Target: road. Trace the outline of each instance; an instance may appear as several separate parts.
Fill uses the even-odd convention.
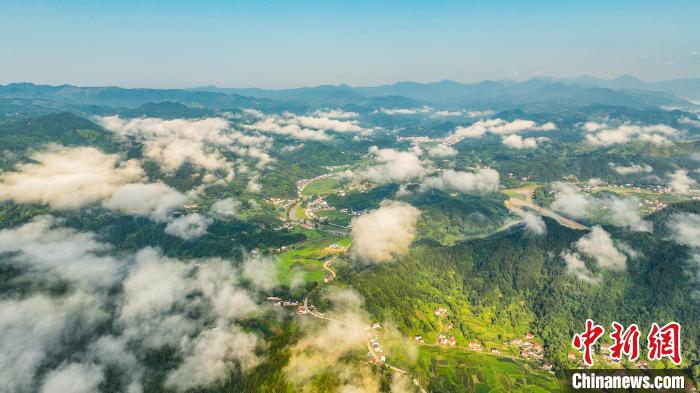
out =
[[[579,230],[591,230],[588,226],[584,225],[560,215],[550,210],[537,205],[532,202],[527,201],[516,198],[510,198],[506,203],[506,207],[515,213],[522,216],[526,213],[523,207],[537,212],[541,215],[554,219],[562,225]]]

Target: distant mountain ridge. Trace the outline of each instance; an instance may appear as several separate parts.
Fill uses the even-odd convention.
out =
[[[300,112],[319,107],[343,107],[360,110],[373,111],[379,108],[416,108],[426,105],[444,108],[505,110],[522,109],[532,111],[555,110],[571,106],[580,107],[597,104],[642,109],[669,107],[684,109],[698,109],[697,105],[672,93],[677,90],[694,100],[693,89],[697,84],[700,93],[700,79],[681,80],[647,83],[630,76],[606,80],[584,76],[570,79],[535,78],[521,82],[509,80],[492,81],[488,80],[470,84],[465,84],[449,80],[427,83],[405,81],[379,86],[354,87],[344,84],[274,90],[257,88],[220,88],[213,86],[185,89],[125,88],[111,86],[93,87],[36,85],[31,83],[14,83],[0,86],[0,112],[20,113],[28,101],[41,102],[45,112],[76,109],[88,113],[129,112],[135,115],[164,114],[169,116],[185,110],[175,105],[186,105],[190,116],[207,114],[207,110],[231,110],[249,108],[271,111],[289,111]],[[148,107],[148,104],[162,104],[160,107]]]
[[[243,89],[235,88],[219,88],[212,86],[189,89],[193,91],[217,92],[270,99],[280,99],[304,102],[311,105],[326,104],[344,105],[366,97],[398,96],[423,102],[451,106],[495,107],[501,109],[522,105],[554,104],[583,105],[597,104],[626,106],[639,109],[664,106],[692,107],[694,104],[675,95],[670,86],[683,84],[676,81],[658,82],[650,85],[631,76],[624,76],[610,81],[588,77],[558,80],[550,78],[535,78],[522,82],[509,80],[493,81],[488,80],[470,84],[465,84],[449,80],[426,83],[405,81],[392,84],[364,87],[352,87],[345,84],[275,90],[254,88]],[[691,81],[697,82],[700,87],[700,79]]]

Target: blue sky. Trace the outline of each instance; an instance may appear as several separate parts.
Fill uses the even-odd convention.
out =
[[[700,1],[441,1],[257,1],[253,2],[225,1],[0,1],[0,83],[23,81],[54,84],[113,85],[132,87],[187,87],[213,84],[224,87],[260,87],[275,88],[344,83],[355,85],[371,85],[406,80],[426,82],[447,79],[470,82],[486,79],[526,79],[540,75],[564,77],[586,74],[606,78],[629,73],[648,81],[700,76]]]

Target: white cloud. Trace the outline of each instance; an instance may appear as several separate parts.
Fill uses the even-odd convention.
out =
[[[231,151],[257,159],[270,161],[270,157],[260,151],[269,145],[271,140],[265,136],[244,134],[230,128],[229,122],[222,118],[209,118],[193,120],[185,119],[166,120],[155,118],[122,119],[117,116],[97,117],[98,122],[106,129],[125,139],[133,139],[143,144],[144,148],[143,152],[144,156],[157,162],[165,172],[173,173],[186,163],[213,173],[219,171],[228,179],[233,178],[233,168],[223,153],[227,151]]]
[[[566,265],[566,273],[575,277],[585,282],[592,284],[599,282],[601,279],[590,271],[577,253],[563,252],[561,256],[564,260]]]
[[[646,164],[641,165],[632,163],[631,165],[627,166],[617,165],[613,163],[609,163],[609,165],[613,171],[621,175],[626,175],[640,173],[649,173],[653,172],[653,168],[650,165]]]
[[[187,197],[183,194],[162,183],[161,182],[146,184],[138,183],[125,185],[115,190],[109,198],[103,202],[103,206],[108,209],[117,210],[133,215],[148,217],[158,222],[165,222],[172,211],[179,207],[186,201]]]
[[[63,393],[67,392],[76,393],[93,393],[99,391],[98,387],[104,378],[102,370],[98,366],[90,364],[71,363],[49,373],[40,389],[40,393]]]
[[[677,243],[691,247],[691,255],[689,261],[689,274],[694,280],[696,284],[700,284],[700,215],[692,213],[676,213],[669,218],[667,225],[671,233],[672,239]],[[693,296],[700,297],[700,289],[696,288],[693,292]]]
[[[367,262],[386,262],[406,253],[414,237],[414,230],[420,211],[407,203],[394,201],[384,201],[380,207],[353,220],[351,225],[353,242],[352,253],[355,257]]]
[[[211,385],[229,376],[232,369],[238,365],[243,372],[247,371],[258,364],[260,360],[255,354],[258,344],[258,337],[253,334],[244,332],[239,327],[230,330],[225,326],[214,330],[204,331],[187,346],[187,356],[180,366],[168,374],[165,382],[166,386],[175,388],[179,391],[187,391],[198,387]]]
[[[401,182],[415,179],[423,177],[429,170],[425,167],[430,163],[421,160],[418,154],[414,151],[398,151],[390,148],[382,149],[374,146],[369,149],[369,153],[375,157],[375,160],[382,164],[368,168],[365,175],[371,180],[377,183],[394,182]]]
[[[696,128],[700,128],[700,120],[696,119],[692,119],[686,116],[684,116],[679,119],[679,123],[691,126]]]
[[[668,175],[669,179],[669,185],[673,188],[675,192],[682,194],[686,194],[690,192],[691,188],[695,183],[695,180],[694,180],[688,176],[688,170],[683,169],[679,169],[674,172]]]
[[[360,126],[356,120],[339,120],[327,117],[301,116],[286,112],[281,115],[270,115],[266,117],[260,118],[255,123],[243,125],[244,128],[282,135],[302,140],[316,140],[320,141],[329,140],[330,136],[324,131],[332,131],[340,133],[367,133],[371,131]]]
[[[550,140],[549,138],[543,137],[528,137],[524,138],[516,134],[512,134],[502,138],[503,145],[513,148],[518,149],[532,149],[537,147],[538,143]]]
[[[372,373],[370,369],[352,360],[351,354],[366,350],[367,340],[364,328],[369,324],[369,318],[362,309],[360,296],[348,289],[332,288],[325,296],[333,305],[332,311],[328,311],[329,320],[314,320],[302,326],[303,335],[291,349],[289,361],[283,370],[287,379],[301,391],[313,391],[312,382],[316,376],[323,374],[332,374],[339,384],[338,393],[379,393],[380,384],[377,375]]]
[[[598,226],[594,226],[590,232],[579,239],[576,243],[576,247],[578,251],[595,259],[599,267],[612,270],[625,270],[627,257],[619,251],[615,246],[611,237],[605,230]]]
[[[231,197],[223,199],[217,201],[211,206],[210,210],[213,215],[220,217],[227,218],[234,217],[238,215],[238,211],[242,203],[239,201]]]
[[[453,133],[453,137],[458,139],[467,138],[479,138],[483,136],[487,133],[491,133],[499,135],[505,138],[506,136],[522,132],[533,131],[552,131],[557,129],[557,126],[551,122],[539,125],[533,121],[527,120],[517,119],[511,122],[498,118],[494,119],[488,119],[480,120],[466,127],[457,127]],[[516,143],[510,138],[511,143]]]
[[[42,295],[34,295],[21,300],[11,300],[3,299],[0,303],[0,373],[4,392],[21,392],[30,391],[35,376],[45,362],[49,357],[66,349],[66,337],[78,338],[105,321],[105,315],[99,311],[101,306],[93,297],[78,292],[65,298],[52,299]]]
[[[693,247],[700,248],[700,215],[691,213],[682,214],[678,213],[671,216],[667,225],[671,231],[673,238],[677,243]]]
[[[94,234],[60,227],[55,219],[44,216],[22,226],[0,231],[0,252],[9,254],[6,261],[18,269],[21,282],[43,283],[61,280],[69,282],[61,295],[31,294],[20,299],[5,298],[0,300],[0,373],[5,391],[19,393],[39,388],[44,392],[65,391],[94,392],[105,367],[117,367],[128,393],[141,392],[139,381],[145,367],[138,362],[146,350],[168,347],[177,351],[176,358],[183,360],[166,376],[169,386],[179,391],[219,382],[238,370],[246,370],[259,362],[258,351],[261,341],[252,333],[244,333],[237,322],[261,308],[242,286],[241,273],[231,261],[216,259],[186,261],[164,257],[157,250],[148,248],[134,254],[121,254],[120,258],[109,256],[110,247],[95,240]]]
[[[265,291],[269,291],[276,287],[279,283],[277,277],[277,261],[270,258],[262,257],[252,257],[248,256],[244,262],[241,269],[243,277],[249,280],[255,287]]]
[[[413,115],[430,113],[434,109],[428,106],[421,106],[423,107],[411,108],[385,108],[381,107],[374,113],[380,113],[388,115]]]
[[[323,118],[338,119],[350,119],[358,117],[360,115],[356,112],[346,111],[338,108],[336,109],[327,109],[323,110],[319,109],[313,112],[312,115]]]
[[[676,129],[667,125],[660,124],[652,125],[638,125],[627,122],[614,126],[606,123],[586,122],[582,127],[586,133],[586,140],[593,145],[607,146],[617,144],[623,144],[638,140],[655,144],[660,144],[669,142],[669,138],[675,137],[678,133]]]
[[[574,218],[581,218],[599,220],[620,227],[625,227],[634,231],[651,232],[652,226],[650,222],[644,220],[639,209],[639,200],[633,197],[628,197],[624,198],[616,196],[612,196],[596,197],[590,194],[580,192],[574,187],[570,185],[562,183],[556,185],[556,192],[555,199],[552,204],[551,208],[564,214]]]
[[[427,152],[430,157],[439,158],[444,158],[456,156],[458,152],[457,150],[451,147],[444,144],[439,144],[430,148],[429,148]]]
[[[561,255],[565,262],[567,273],[576,277],[581,280],[592,284],[600,281],[600,276],[595,274],[589,270],[581,258],[579,253],[586,255],[594,259],[599,268],[604,269],[618,271],[625,270],[626,266],[627,257],[616,248],[610,235],[599,226],[594,226],[590,232],[579,239],[574,245],[578,252],[563,252]]]
[[[5,258],[5,263],[11,262],[39,278],[51,278],[55,280],[65,280],[85,286],[86,291],[110,285],[118,279],[122,264],[118,259],[108,256],[102,256],[104,252],[110,250],[105,245],[97,241],[92,233],[78,232],[70,228],[60,227],[58,220],[51,216],[38,216],[31,221],[19,227],[0,230],[0,253],[11,253]]]
[[[480,111],[476,110],[460,110],[456,111],[442,110],[440,111],[436,111],[430,116],[435,117],[468,117],[472,118],[479,117],[487,117],[493,115],[495,111],[489,110]]]
[[[186,240],[190,240],[201,236],[205,234],[209,225],[214,221],[210,218],[197,213],[185,215],[174,219],[167,224],[164,231],[169,234],[179,237]]]
[[[536,235],[542,235],[546,233],[547,228],[545,223],[541,216],[528,212],[524,215],[523,221],[525,225],[525,229],[529,232]]]
[[[136,160],[121,161],[118,155],[106,154],[92,147],[81,147],[73,148],[58,146],[51,146],[47,150],[32,154],[31,158],[34,162],[17,165],[16,171],[0,173],[0,199],[10,199],[20,203],[43,203],[59,209],[76,208],[108,198],[116,189],[124,185],[141,179],[145,174]]]
[[[475,172],[462,172],[449,169],[441,172],[436,176],[426,178],[421,185],[422,188],[435,188],[443,190],[455,190],[466,193],[471,192],[494,192],[498,190],[499,182],[499,173],[495,170],[488,168],[480,169]]]

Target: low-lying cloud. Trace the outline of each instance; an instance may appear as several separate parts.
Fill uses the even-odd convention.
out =
[[[498,190],[500,176],[496,170],[488,168],[482,168],[473,172],[457,171],[450,169],[439,172],[437,175],[426,178],[421,184],[421,188],[426,189],[454,190],[466,193],[476,192],[483,193],[494,192]]]
[[[608,163],[611,169],[618,174],[623,175],[627,175],[641,173],[649,173],[653,172],[653,167],[647,164],[637,164],[631,163],[629,166],[617,165],[613,163]]]
[[[607,146],[611,145],[628,143],[634,141],[641,141],[656,144],[668,143],[670,139],[675,137],[679,134],[678,130],[670,126],[662,124],[650,125],[640,125],[627,122],[616,125],[612,125],[607,123],[587,122],[582,125],[582,129],[586,132],[585,138],[587,142],[593,145]]]
[[[351,225],[353,242],[351,252],[354,257],[366,262],[388,262],[404,254],[408,249],[413,240],[415,227],[420,211],[407,203],[395,201],[384,201],[379,208],[362,215],[353,220]]]
[[[575,251],[565,251],[561,255],[566,265],[566,272],[571,275],[583,281],[590,283],[596,283],[600,281],[600,276],[593,273],[586,265],[580,255],[585,255],[593,260],[598,268],[607,270],[618,271],[626,270],[626,265],[627,257],[615,247],[613,240],[607,231],[598,226],[594,226],[590,232],[579,239],[574,245]]]
[[[17,164],[15,172],[0,173],[0,200],[13,200],[20,203],[42,203],[58,209],[67,209],[76,208],[108,198],[116,189],[126,184],[141,180],[145,175],[138,161],[132,160],[122,161],[118,155],[104,153],[92,147],[74,147],[52,146],[47,149],[30,155],[33,162]]]
[[[556,195],[551,207],[553,209],[574,218],[580,218],[598,220],[617,226],[628,228],[633,231],[648,232],[652,231],[652,226],[650,222],[644,220],[639,209],[639,199],[632,197],[625,197],[611,196],[597,197],[590,194],[578,191],[575,187],[564,183],[558,183],[556,186]]]
[[[0,376],[5,391],[16,393],[28,391],[54,392],[77,391],[93,392],[107,377],[118,378],[129,393],[142,391],[141,379],[150,369],[140,361],[149,350],[174,350],[174,365],[165,371],[165,385],[177,391],[203,387],[223,381],[235,372],[244,372],[259,364],[263,341],[258,335],[241,327],[240,321],[265,309],[255,301],[254,293],[264,274],[260,269],[269,269],[268,274],[273,278],[276,271],[268,264],[256,265],[255,281],[244,277],[251,275],[230,261],[215,258],[187,261],[165,257],[158,249],[146,248],[134,254],[115,252],[109,245],[99,242],[94,234],[63,227],[61,222],[50,216],[41,216],[24,225],[0,231],[0,252],[8,256],[5,262],[19,272],[7,283],[31,281],[36,288],[30,287],[20,293],[6,293],[0,303]],[[42,288],[47,284],[61,284],[62,292],[45,294]],[[275,284],[266,280],[265,290]],[[244,281],[252,286],[242,286]]]

